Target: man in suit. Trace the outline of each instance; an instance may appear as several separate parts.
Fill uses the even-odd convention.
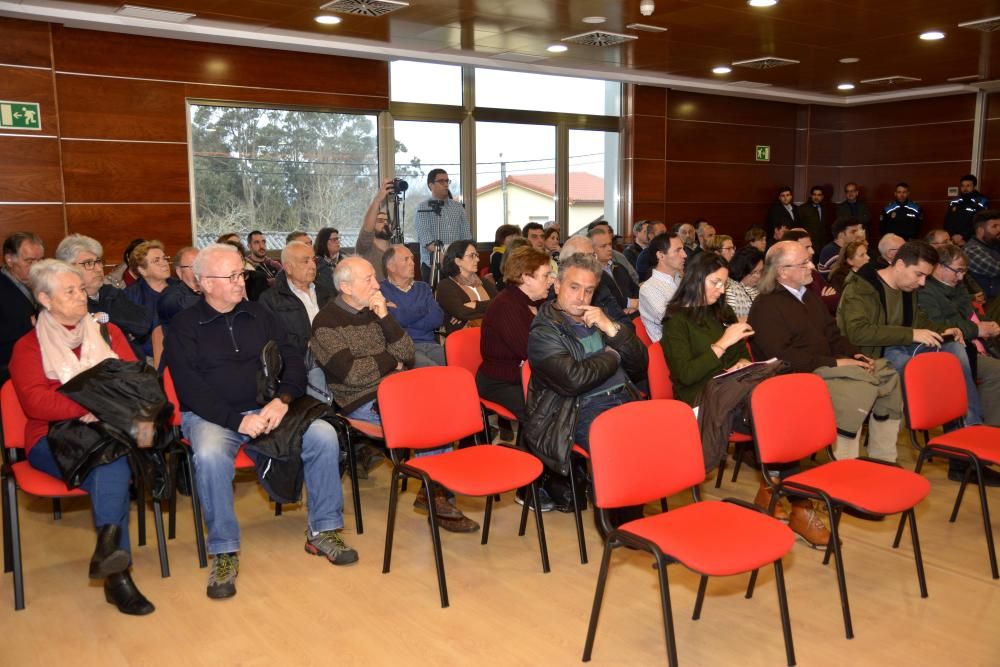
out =
[[[781,186],[778,192],[778,199],[770,208],[767,215],[767,231],[769,244],[780,240],[785,230],[800,226],[798,209],[793,205],[793,196],[792,189],[787,186]]]
[[[836,219],[841,219],[854,218],[860,223],[867,234],[871,234],[871,214],[868,205],[860,199],[860,192],[858,184],[854,182],[849,182],[844,186],[845,200],[838,204],[836,210]]]
[[[37,307],[28,282],[28,276],[31,266],[44,257],[44,248],[41,238],[32,232],[15,232],[3,241],[4,266],[0,271],[0,385],[9,378],[8,366],[14,345],[22,336],[33,328]]]
[[[810,191],[810,199],[802,204],[799,208],[799,224],[809,232],[814,248],[823,248],[829,239],[829,224],[823,207],[824,193],[822,186],[813,186]]]

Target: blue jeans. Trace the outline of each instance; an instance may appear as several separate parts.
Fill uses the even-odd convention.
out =
[[[121,528],[119,547],[126,551],[130,551],[130,544],[128,523],[130,502],[129,495],[129,484],[131,477],[131,471],[126,457],[121,457],[113,462],[95,467],[82,481],[80,487],[90,495],[95,526],[100,527],[110,524],[117,524]],[[28,456],[29,463],[35,468],[61,480],[62,474],[50,450],[47,438],[43,437],[31,449]]]
[[[350,419],[376,424],[381,426],[381,419],[380,415],[375,409],[375,399],[365,403],[346,415]],[[440,448],[417,450],[412,453],[414,458],[436,454],[452,450],[452,447],[448,446]]]
[[[626,389],[612,394],[603,394],[582,400],[580,407],[574,437],[574,443],[589,452],[589,433],[592,422],[602,413],[612,408],[634,400],[631,394]]]
[[[182,432],[191,443],[194,456],[195,479],[208,532],[207,548],[210,554],[237,552],[240,548],[240,528],[235,514],[232,483],[235,471],[234,462],[240,446],[249,441],[249,437],[203,419],[193,412],[183,412],[182,417]],[[325,421],[315,420],[305,432],[302,444],[302,459],[304,466],[304,478],[308,499],[308,522],[310,530],[315,533],[343,528],[343,495],[339,470],[339,444],[335,429]],[[257,413],[258,409],[244,414]]]
[[[968,409],[965,419],[965,424],[970,426],[983,424],[983,414],[982,405],[965,348],[953,340],[945,343],[939,350],[955,355],[960,363],[965,382],[968,404]],[[905,366],[914,355],[927,352],[938,351],[934,348],[917,343],[904,346],[893,346],[885,348],[883,356],[896,370],[902,379]]]

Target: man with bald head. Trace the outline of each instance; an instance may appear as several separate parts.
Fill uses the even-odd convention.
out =
[[[284,325],[265,306],[246,300],[244,260],[234,247],[218,243],[199,251],[192,268],[205,297],[199,303],[173,317],[165,343],[165,361],[174,381],[182,413],[182,431],[193,447],[196,488],[202,503],[208,535],[208,550],[214,557],[206,594],[215,600],[236,595],[236,579],[239,569],[240,531],[233,504],[234,460],[240,448],[246,444],[248,454],[263,466],[268,460],[252,451],[253,439],[267,435],[279,427],[288,412],[290,403],[304,394],[307,375],[300,348],[291,342]],[[305,546],[307,553],[324,557],[337,566],[355,562],[359,555],[342,540],[343,500],[339,468],[340,454],[336,430],[329,423],[318,419],[308,424],[301,441],[302,472],[308,496],[308,523]],[[277,341],[284,365],[274,397],[261,406],[257,399],[262,350],[269,341]],[[263,483],[268,485],[268,472],[259,472]]]
[[[899,248],[903,246],[906,241],[899,235],[892,233],[888,233],[883,235],[879,242],[877,247],[879,255],[875,261],[876,268],[885,268],[892,265]]]

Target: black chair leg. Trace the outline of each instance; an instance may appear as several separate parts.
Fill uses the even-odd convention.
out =
[[[778,595],[781,620],[786,654],[787,664],[791,667],[795,664],[794,648],[785,585],[782,562],[779,558],[774,563],[775,577]]]
[[[387,522],[383,567],[382,572],[387,574],[390,570],[392,548],[398,500],[399,488],[396,483],[398,478],[401,475],[395,465],[391,474],[390,485],[390,495]],[[429,505],[434,504],[431,501]]]
[[[522,505],[522,509],[518,532],[518,536],[521,537],[525,536],[527,520],[529,509],[529,504],[525,501]],[[527,489],[522,489],[522,492],[527,493]]]
[[[673,630],[672,615],[668,581],[666,569],[666,564],[661,555],[657,554],[657,567],[661,597],[663,620],[669,663],[670,667],[677,667],[678,662],[677,658],[676,643]]]
[[[586,544],[583,526],[582,514],[579,505],[578,500],[577,485],[574,472],[574,468],[572,460],[569,467],[569,475],[572,507],[574,515],[581,564],[587,564],[588,560]]]
[[[192,457],[190,452],[184,451],[187,458],[184,473],[186,475],[191,495],[191,501],[196,547],[200,568],[207,568],[207,552],[204,532],[202,524],[202,515],[200,499],[197,487],[195,483],[195,475]]]
[[[708,579],[708,575],[702,575],[700,579],[695,605],[692,617],[692,620],[699,620],[700,618],[703,602],[707,587]]]
[[[751,599],[753,595],[757,578],[759,571],[758,569],[754,569],[751,574],[748,584],[747,590],[745,594],[745,599]]]
[[[169,563],[163,521],[161,502],[155,499],[153,501],[153,510],[159,558],[162,578],[168,578],[170,575]]]
[[[916,522],[915,513],[915,509],[913,508],[903,514],[909,519],[909,523],[914,553],[914,558],[917,571],[920,590],[922,599],[928,597],[926,582]]]
[[[741,448],[740,448],[739,444],[734,444],[734,466],[731,480],[734,484],[737,480],[742,464]]]
[[[61,499],[57,498],[53,498],[52,501],[53,515],[53,519],[57,521],[62,519]]]
[[[542,565],[543,573],[548,573],[550,568],[542,514],[538,496],[537,483],[533,481],[530,487],[532,501],[534,505],[534,512]]]
[[[349,427],[343,430],[347,435],[346,439],[347,453],[347,460],[349,468],[351,483],[351,489],[356,525],[356,530],[359,535],[364,533],[361,505],[356,456],[350,440]]]
[[[10,523],[11,549],[14,590],[15,610],[23,610],[25,606],[23,584],[23,577],[20,540],[19,520],[16,483],[13,476],[8,476],[5,481],[5,494],[7,498],[8,516]]]
[[[715,488],[721,488],[722,480],[726,466],[726,461],[728,454],[728,450],[723,453],[718,465],[715,483]],[[734,451],[735,454],[735,448]]]
[[[846,584],[846,578],[842,554],[839,537],[839,522],[840,514],[838,510],[835,517],[833,511],[831,511],[831,534],[832,548],[835,558],[835,563],[842,608],[846,639],[853,639],[853,629]]]
[[[281,516],[283,511],[282,508],[282,504],[278,502],[275,502],[275,509],[274,514],[276,517]]]
[[[138,546],[146,546],[146,540],[145,491],[141,475],[133,475],[133,483],[135,487],[136,495],[137,518],[138,538]]]
[[[431,500],[428,504],[428,511],[432,544],[439,587],[439,590],[442,608],[447,608],[449,604],[441,543],[438,523],[433,502]],[[423,482],[428,491],[428,498],[433,499],[433,488],[429,479],[424,475]]]
[[[4,573],[11,572],[13,567],[11,526],[10,525],[10,508],[6,491],[6,475],[1,475],[0,480],[0,497],[2,504],[3,540],[3,554]]]
[[[968,484],[973,471],[973,465],[970,463],[967,467],[957,495],[953,509],[948,522],[955,522]]]
[[[486,504],[482,531],[481,544],[486,545],[488,541],[494,499],[494,495],[487,495]]]
[[[983,470],[978,459],[973,460],[978,483],[978,489],[980,500],[985,533],[987,544],[991,570],[992,578],[996,579],[1000,578],[1000,573],[998,573],[998,567],[991,522],[985,487],[983,480]]]
[[[892,548],[898,548],[904,529],[905,523],[907,519],[906,513],[903,513],[900,517],[900,521],[896,532],[894,540],[892,544]]]
[[[661,512],[664,513],[668,512],[668,506],[667,499],[665,498],[661,498],[660,501]]]
[[[176,528],[177,490],[177,480],[180,473],[179,468],[179,455],[175,452],[171,457],[170,473],[171,488],[168,510],[168,522],[167,535],[168,539],[175,539],[176,535]]]
[[[829,541],[824,554],[823,565],[828,565],[832,554],[833,545],[832,541]],[[841,511],[839,508],[830,514],[831,524],[837,524],[839,527],[839,520],[841,515]]]
[[[606,542],[604,547],[590,620],[582,659],[585,663],[590,661],[599,617],[601,609],[605,587],[609,569],[610,558],[614,543],[614,540],[609,538]]]

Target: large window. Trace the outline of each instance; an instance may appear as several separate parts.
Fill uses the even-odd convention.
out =
[[[223,233],[237,232],[244,237],[255,228],[264,232],[271,248],[283,247],[286,234],[294,230],[314,232],[325,226],[338,227],[345,246],[353,246],[367,206],[378,185],[378,141],[375,115],[190,104],[190,115],[194,178],[195,244],[202,248]]]
[[[568,136],[568,233],[572,234],[595,219],[607,219],[614,227],[618,218],[618,134],[614,132],[581,130],[570,130]]]
[[[396,121],[394,125],[395,141],[395,177],[405,179],[409,185],[400,214],[404,220],[404,235],[407,241],[416,241],[416,234],[413,222],[419,204],[431,196],[427,184],[427,175],[431,169],[441,168],[447,171],[451,180],[449,188],[455,200],[463,201],[460,162],[460,127],[458,123],[423,122],[413,121]]]

